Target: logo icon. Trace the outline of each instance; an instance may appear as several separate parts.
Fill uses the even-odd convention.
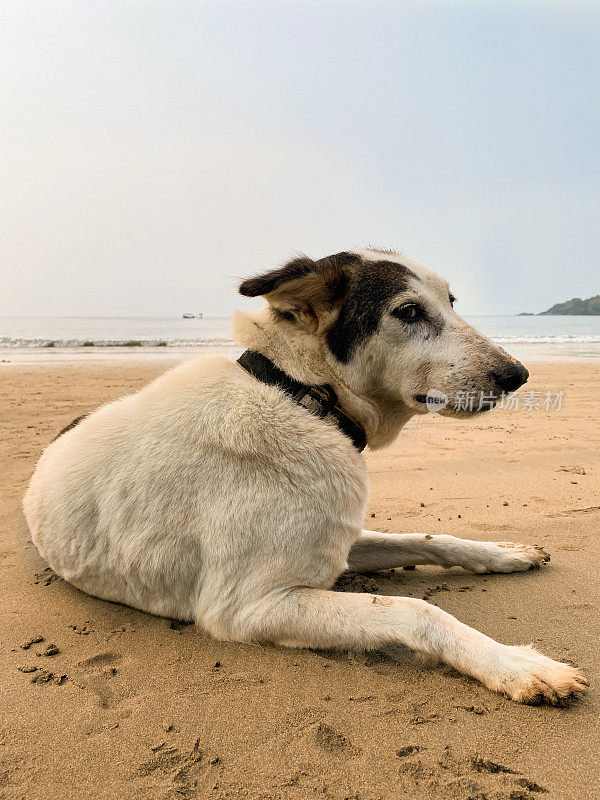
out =
[[[436,413],[446,408],[449,401],[448,396],[436,389],[429,389],[426,395],[426,406],[428,411],[432,413]]]

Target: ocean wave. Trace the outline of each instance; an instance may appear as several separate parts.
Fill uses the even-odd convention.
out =
[[[600,335],[536,335],[532,334],[530,335],[507,335],[491,336],[492,341],[500,344],[505,343],[524,343],[541,344],[600,343]]]
[[[0,347],[11,348],[29,348],[33,349],[50,348],[64,349],[79,348],[90,348],[94,347],[103,348],[151,348],[174,347],[178,348],[195,347],[235,346],[235,344],[231,339],[225,338],[186,339],[174,338],[153,338],[143,337],[127,339],[70,339],[30,338],[8,337],[0,337]]]
[[[14,348],[37,349],[52,348],[63,349],[86,348],[176,348],[209,347],[226,347],[235,346],[235,342],[228,338],[213,337],[189,339],[169,337],[163,338],[143,337],[114,339],[52,338],[28,338],[0,336],[0,348]],[[583,344],[600,343],[600,334],[575,335],[508,334],[489,337],[498,344]]]

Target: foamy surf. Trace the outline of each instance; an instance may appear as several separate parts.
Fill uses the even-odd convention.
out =
[[[138,347],[149,348],[170,348],[213,347],[234,346],[234,341],[225,338],[185,339],[176,338],[164,339],[138,338],[128,339],[79,339],[71,338],[67,339],[7,337],[0,336],[0,348],[57,348],[61,349],[80,348],[134,348]]]
[[[203,352],[209,351],[232,352],[235,346],[230,335],[230,317],[207,317],[187,320],[180,317],[0,317],[0,359],[13,362],[27,360],[80,360],[88,358],[151,357],[182,358],[196,351]],[[554,358],[595,359],[600,357],[600,317],[552,316],[480,316],[467,318],[475,327],[521,360]]]
[[[0,336],[0,348],[58,348],[62,349],[79,348],[134,348],[138,347],[147,348],[181,348],[204,347],[223,347],[234,346],[235,342],[229,338],[222,337],[194,338],[152,338],[148,337],[128,338],[103,338],[99,339],[83,338],[58,338],[38,337],[32,338]],[[491,336],[492,341],[501,344],[600,344],[600,334],[568,335],[514,335]]]

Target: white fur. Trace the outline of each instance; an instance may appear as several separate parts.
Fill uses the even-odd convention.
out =
[[[522,545],[470,542],[449,536],[391,535],[362,530],[368,492],[364,458],[336,427],[317,419],[276,388],[262,384],[223,356],[202,356],[169,371],[138,392],[103,406],[48,446],[39,460],[23,503],[33,542],[55,572],[87,593],[159,615],[195,622],[217,637],[248,642],[273,642],[289,646],[367,649],[398,641],[427,656],[437,657],[492,688],[527,702],[541,698],[554,702],[584,688],[585,681],[573,667],[552,661],[531,649],[504,646],[461,623],[437,607],[420,600],[327,591],[345,568],[373,570],[419,564],[457,565],[476,572],[524,570],[545,560],[544,551]],[[383,354],[390,353],[390,331],[384,326],[343,369],[327,351],[319,335],[300,330],[263,312],[236,318],[237,337],[242,345],[259,349],[300,381],[333,384],[345,409],[364,424],[372,448],[391,441],[415,410],[408,396],[392,398],[394,376]],[[391,352],[392,369],[417,369],[416,356]],[[428,298],[447,296],[447,285],[425,272]],[[388,387],[386,393],[370,391],[374,384]]]

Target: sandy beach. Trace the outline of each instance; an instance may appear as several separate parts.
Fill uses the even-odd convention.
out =
[[[520,409],[499,409],[468,422],[427,415],[410,423],[392,448],[366,455],[372,487],[366,527],[391,532],[451,533],[466,538],[542,543],[553,557],[548,567],[522,574],[477,576],[458,569],[422,568],[364,576],[346,575],[337,583],[340,591],[366,591],[424,598],[506,644],[532,643],[551,657],[576,663],[592,682],[587,697],[568,708],[522,707],[445,667],[423,667],[400,649],[368,654],[301,651],[218,642],[194,628],[86,596],[56,577],[43,563],[29,539],[21,509],[21,497],[43,447],[74,417],[140,386],[167,368],[168,361],[132,358],[121,362],[0,363],[1,454],[0,555],[0,800],[146,800],[209,798],[379,800],[448,798],[452,800],[592,800],[600,796],[599,730],[600,630],[598,527],[600,362],[532,362]],[[545,391],[564,392],[560,408],[543,409]],[[524,397],[530,389],[542,392],[525,408]]]

